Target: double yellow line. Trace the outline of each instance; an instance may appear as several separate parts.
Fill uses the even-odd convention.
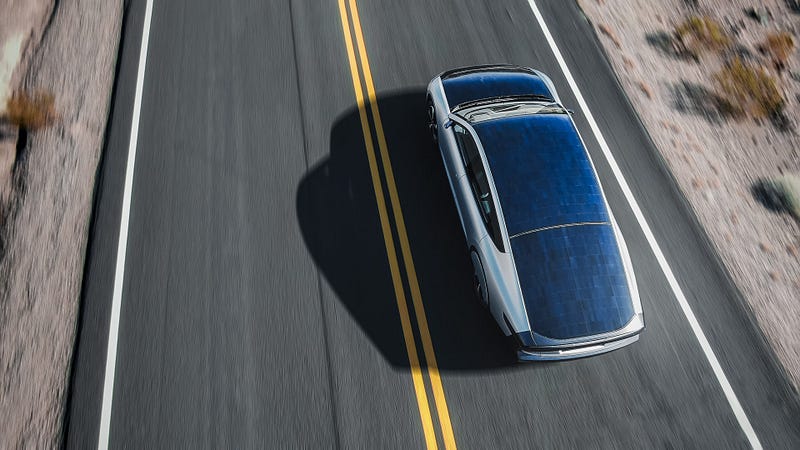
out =
[[[358,12],[355,0],[348,0],[352,26],[351,30],[346,0],[338,0],[339,8],[350,68],[369,165],[397,304],[426,443],[429,449],[436,449],[438,445],[423,375],[416,346],[389,218],[372,135],[367,116],[367,103],[370,108],[377,137],[377,142],[401,252],[421,341],[443,441],[446,449],[455,449],[456,445],[448,410],[425,313],[395,182],[379,110]],[[353,43],[354,34],[367,94],[365,101],[359,68]]]

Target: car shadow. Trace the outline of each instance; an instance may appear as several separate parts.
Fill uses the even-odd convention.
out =
[[[419,89],[379,96],[378,103],[389,153],[426,314],[440,370],[483,370],[517,365],[514,351],[487,311],[474,296],[471,285],[471,265],[464,238],[439,152],[430,139],[426,125],[425,90]],[[354,106],[336,120],[331,130],[329,158],[316,166],[302,179],[297,191],[297,215],[304,240],[318,268],[343,304],[387,360],[395,367],[409,366],[376,203],[358,110]],[[399,255],[397,233],[393,230],[393,237]],[[409,312],[413,313],[406,283]],[[423,353],[417,336],[418,352]],[[386,195],[387,208],[392,208]]]

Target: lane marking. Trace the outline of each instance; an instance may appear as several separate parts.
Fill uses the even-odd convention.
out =
[[[153,5],[153,0],[147,0],[139,59],[130,138],[126,170],[115,274],[106,363],[98,446],[100,450],[108,450],[109,442],[112,407],[119,327],[127,245],[133,181],[144,80]]]
[[[426,362],[434,396],[436,407],[446,449],[455,449],[456,445],[446,400],[440,376],[422,299],[400,203],[379,111],[369,62],[360,23],[356,0],[349,0],[359,54],[370,106],[378,140],[379,148],[396,227],[417,321],[419,327]]]
[[[346,8],[344,0],[338,0],[339,8],[352,80],[358,107],[360,121],[365,143],[373,187],[376,199],[387,256],[389,264],[407,352],[419,411],[422,423],[427,448],[432,450],[438,448],[429,404],[415,344],[411,322],[400,272],[394,240],[392,236],[389,220],[375,154],[372,135],[368,122],[366,109],[351,34]]]
[[[642,230],[679,304],[709,363],[742,430],[745,434],[752,448],[761,449],[761,444],[751,424],[702,329],[666,259],[614,157],[583,97],[534,0],[527,0],[562,71],[586,118],[618,183]]]

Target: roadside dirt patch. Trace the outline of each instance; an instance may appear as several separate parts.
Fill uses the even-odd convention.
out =
[[[800,173],[800,104],[800,62],[795,48],[779,64],[764,46],[769,37],[788,32],[796,44],[800,17],[785,0],[664,0],[578,0],[581,7],[592,22],[621,83],[726,268],[795,387],[800,389],[800,261],[797,250],[800,239],[800,227],[791,214],[769,210],[753,194],[753,189],[762,179]],[[727,67],[742,72],[735,62],[754,69],[751,73],[735,74],[747,83],[761,83],[761,70],[773,78],[785,101],[775,117],[769,110],[763,119],[752,119],[758,109],[744,104],[744,118],[718,79]],[[759,106],[776,107],[771,97]],[[683,32],[684,39],[674,39]]]
[[[11,77],[11,89],[21,88],[28,92],[53,92],[59,119],[53,126],[31,133],[17,161],[7,210],[1,232],[0,266],[0,434],[4,448],[55,448],[60,446],[67,387],[75,333],[82,274],[95,174],[103,142],[121,28],[122,2],[102,0],[59,0],[51,14],[47,8],[53,6],[53,0],[0,0],[2,15],[0,30],[7,30],[6,23],[18,24],[27,17],[28,6],[43,6],[36,13],[30,33],[41,36],[41,44],[22,44],[22,53]],[[6,123],[2,133],[10,133]],[[0,141],[5,146],[9,138]]]
[[[35,49],[39,44],[45,27],[53,10],[54,0],[0,0],[0,72],[0,118],[4,115],[7,101],[14,89],[20,85]],[[12,192],[12,170],[15,158],[17,135],[16,129],[0,120],[0,229],[3,227]]]

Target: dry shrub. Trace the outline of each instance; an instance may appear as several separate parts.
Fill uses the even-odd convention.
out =
[[[55,98],[50,92],[38,91],[31,94],[21,91],[16,92],[8,99],[6,107],[6,115],[9,122],[28,131],[34,131],[40,128],[50,125],[56,119],[55,104]]]
[[[682,48],[682,51],[693,58],[698,59],[703,52],[710,51],[722,51],[730,45],[731,39],[718,22],[706,16],[691,16],[675,28],[675,35]]]
[[[719,86],[722,94],[721,96],[731,108],[731,113],[735,116],[749,115],[755,118],[775,117],[780,115],[785,104],[784,99],[777,85],[776,80],[763,69],[752,65],[737,57],[730,62],[719,72],[714,75],[715,80]]]
[[[778,70],[783,70],[786,66],[788,59],[795,47],[795,43],[792,35],[788,32],[779,32],[775,33],[769,33],[765,42],[760,45],[760,50],[770,57]]]

